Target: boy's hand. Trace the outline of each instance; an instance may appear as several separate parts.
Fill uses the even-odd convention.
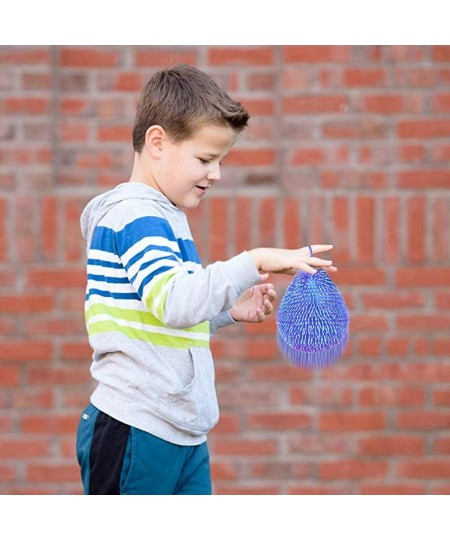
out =
[[[337,271],[336,267],[332,266],[332,261],[313,256],[321,253],[329,251],[333,249],[333,245],[313,245],[294,250],[289,249],[269,248],[257,248],[253,249],[248,252],[252,258],[258,270],[262,272],[280,273],[294,275],[300,270],[313,274],[317,271],[314,267],[321,268],[331,271]],[[311,257],[310,247],[313,255]]]
[[[256,285],[248,289],[239,297],[234,305],[230,310],[230,314],[235,321],[242,322],[258,323],[264,321],[266,317],[273,311],[273,302],[276,297],[276,293],[271,283],[265,283]],[[261,279],[267,279],[269,274],[265,274]]]

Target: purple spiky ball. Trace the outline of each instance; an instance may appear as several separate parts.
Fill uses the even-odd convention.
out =
[[[277,314],[277,338],[280,349],[286,358],[295,365],[307,368],[320,368],[328,366],[338,361],[345,351],[349,338],[349,311],[340,292],[325,270],[319,269],[314,275],[301,271],[297,273],[287,289],[281,301]]]

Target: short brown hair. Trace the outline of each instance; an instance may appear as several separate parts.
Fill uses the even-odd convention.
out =
[[[168,134],[174,142],[180,142],[191,137],[196,130],[207,124],[228,125],[237,133],[241,132],[247,124],[250,115],[240,103],[235,101],[206,73],[192,66],[182,64],[162,70],[153,75],[144,88],[139,99],[133,131],[133,147],[136,152],[141,152],[145,141],[146,130],[153,125],[160,125]]]

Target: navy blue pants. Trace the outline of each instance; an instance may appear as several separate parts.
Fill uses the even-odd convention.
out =
[[[198,495],[211,495],[211,485],[209,455],[206,442],[196,446],[181,446],[168,442],[136,428],[124,424],[100,411],[90,403],[84,411],[80,419],[77,435],[77,457],[81,470],[81,475],[85,494],[100,495],[112,494],[167,495],[173,494]]]

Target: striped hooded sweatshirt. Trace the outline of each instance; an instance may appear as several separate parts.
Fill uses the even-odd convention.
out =
[[[228,310],[245,290],[260,281],[259,274],[249,254],[245,251],[225,262],[217,262],[202,268],[185,215],[160,192],[142,183],[126,182],[90,201],[81,215],[82,233],[87,242],[87,285],[85,303],[85,319],[90,344],[93,350],[91,373],[97,384],[90,400],[98,409],[122,422],[179,445],[196,445],[205,441],[208,431],[217,423],[219,414],[214,382],[214,367],[209,346],[210,336],[218,328],[233,322]]]

